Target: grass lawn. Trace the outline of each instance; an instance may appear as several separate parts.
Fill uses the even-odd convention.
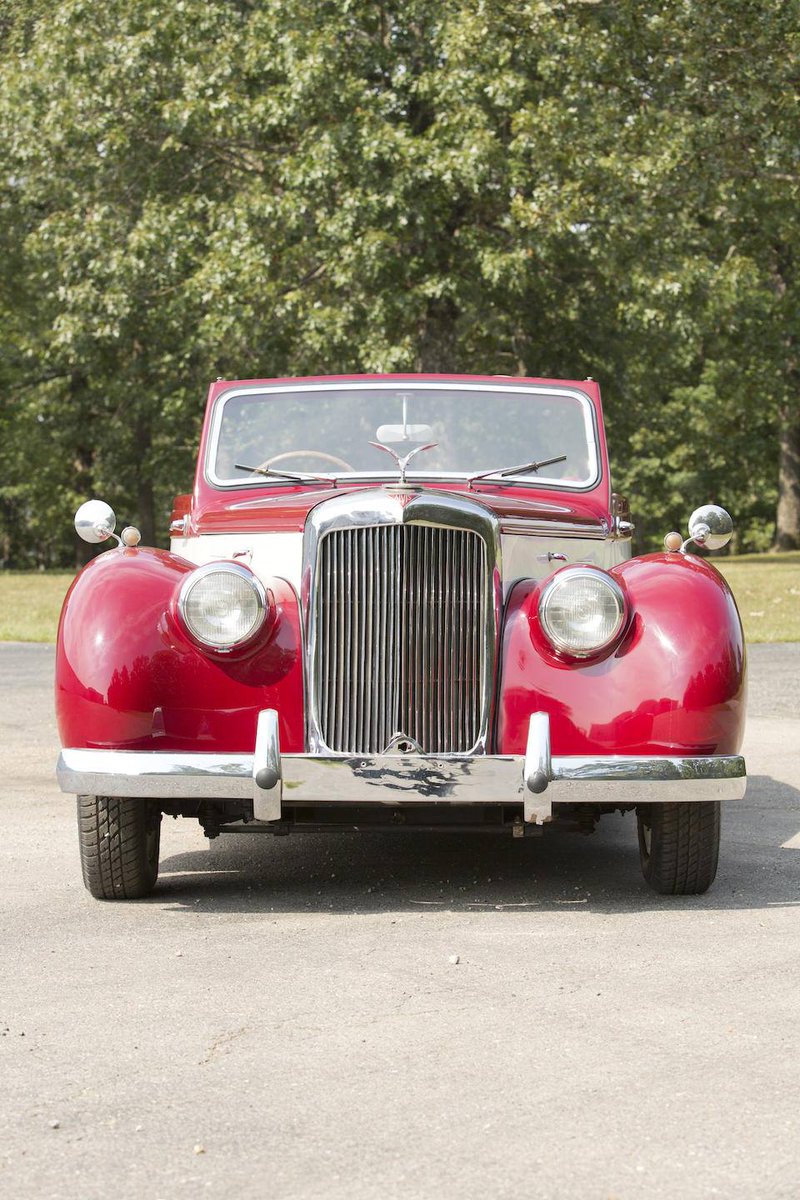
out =
[[[18,572],[3,570],[0,574],[0,641],[55,642],[59,615],[65,594],[74,576],[72,572]]]
[[[715,557],[714,562],[727,579],[734,593],[742,618],[747,639],[751,642],[800,641],[800,552],[782,554],[747,555],[732,557]],[[0,571],[0,641],[51,642],[55,640],[58,618],[63,598],[72,579],[71,573],[49,573]]]
[[[741,615],[747,641],[752,642],[800,641],[800,551],[791,553],[731,556],[727,558],[715,557],[715,564],[727,580],[735,597]]]

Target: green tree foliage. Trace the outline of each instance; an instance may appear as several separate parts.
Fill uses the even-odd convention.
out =
[[[449,370],[599,378],[604,386],[617,485],[630,490],[645,543],[654,542],[693,505],[713,498],[731,506],[745,546],[764,548],[773,540],[779,480],[783,545],[800,537],[798,390],[796,353],[797,89],[797,3],[567,1],[415,0],[392,5],[356,0],[179,0],[168,6],[140,0],[6,2],[0,10],[0,321],[0,539],[5,560],[67,561],[72,552],[70,510],[89,494],[101,494],[150,538],[164,538],[169,498],[189,485],[208,379],[346,371]]]

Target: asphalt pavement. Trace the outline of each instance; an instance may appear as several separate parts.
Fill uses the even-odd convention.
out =
[[[122,904],[93,902],[80,882],[73,799],[59,794],[54,776],[57,741],[51,702],[53,647],[0,645],[0,809],[0,1196],[134,1200],[201,1196],[312,1200],[551,1198],[594,1200],[798,1197],[800,1181],[800,644],[752,648],[747,754],[750,781],[746,800],[725,806],[720,871],[712,891],[697,898],[659,898],[640,880],[633,817],[607,817],[593,837],[558,833],[526,840],[466,834],[314,833],[280,839],[230,834],[208,844],[195,824],[164,819],[160,887],[148,901]]]

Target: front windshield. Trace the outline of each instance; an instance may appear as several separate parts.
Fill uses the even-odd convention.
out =
[[[369,443],[388,444],[401,458],[416,447],[435,441],[435,448],[421,451],[408,465],[408,479],[461,478],[562,456],[563,460],[543,467],[536,473],[514,475],[514,481],[581,489],[595,484],[598,476],[598,455],[592,405],[583,393],[542,388],[458,384],[413,386],[395,382],[388,386],[345,384],[236,390],[221,395],[216,407],[209,453],[209,478],[221,486],[280,484],[275,476],[252,474],[254,468],[342,477],[397,477],[397,467],[388,454]]]

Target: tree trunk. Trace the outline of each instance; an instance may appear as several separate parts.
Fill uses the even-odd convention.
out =
[[[74,568],[76,572],[80,571],[94,557],[100,552],[109,548],[107,544],[99,546],[85,542],[82,538],[77,538],[76,541],[74,563]]]
[[[154,491],[152,481],[148,478],[140,478],[137,493],[138,526],[142,536],[142,545],[156,546],[156,531]]]
[[[774,549],[780,551],[800,549],[800,404],[788,403],[779,410],[779,490],[776,521],[776,533]]]
[[[458,371],[456,325],[458,314],[456,306],[449,297],[440,297],[429,301],[425,317],[419,332],[419,343],[416,369],[422,373],[449,373]]]
[[[75,489],[82,502],[94,498],[94,465],[95,453],[93,445],[82,440],[83,434],[90,434],[93,426],[92,415],[88,393],[88,380],[82,371],[75,369],[71,375],[69,385],[69,403],[72,411],[81,414],[80,431],[81,438],[75,448],[73,463],[75,474]],[[79,571],[97,554],[108,548],[108,544],[100,545],[88,543],[76,536],[74,562],[75,570]]]
[[[156,542],[154,489],[151,474],[150,453],[152,438],[149,423],[144,416],[140,416],[136,427],[138,460],[137,485],[137,520],[141,535],[141,544],[147,546],[154,546]]]
[[[778,498],[774,550],[783,551],[800,549],[800,388],[800,371],[798,365],[797,338],[791,322],[787,320],[782,311],[788,292],[794,281],[794,255],[790,244],[777,243],[774,248],[773,289],[779,301],[778,316],[783,317],[788,331],[785,341],[787,361],[786,377],[790,398],[778,406],[778,436],[779,450],[778,473]]]

